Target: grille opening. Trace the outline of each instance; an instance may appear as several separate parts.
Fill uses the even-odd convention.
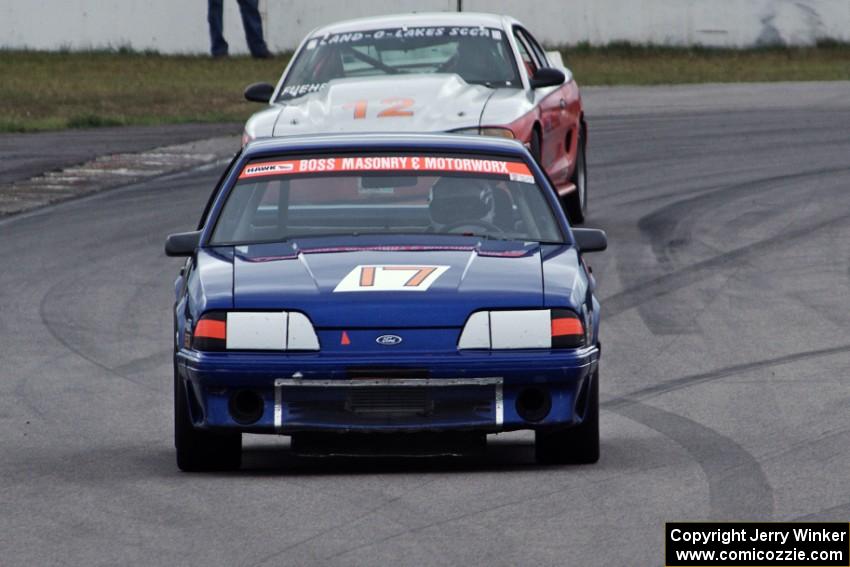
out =
[[[329,422],[347,422],[353,426],[408,427],[428,424],[431,419],[446,423],[491,423],[495,417],[495,399],[493,387],[429,387],[394,384],[391,380],[385,385],[358,385],[356,380],[352,380],[350,385],[344,387],[314,388],[285,387],[281,393],[283,423],[293,427],[310,427]]]
[[[387,388],[376,387],[372,388],[352,389],[348,394],[345,405],[346,411],[362,414],[395,415],[426,415],[433,413],[434,405],[427,390],[422,388],[386,387]]]

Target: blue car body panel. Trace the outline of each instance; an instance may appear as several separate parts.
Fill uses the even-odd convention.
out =
[[[485,432],[572,426],[582,421],[582,396],[599,362],[598,334],[599,304],[593,294],[593,280],[580,257],[554,190],[525,148],[518,143],[490,138],[441,135],[359,135],[267,140],[247,145],[211,199],[198,250],[175,283],[175,367],[178,386],[188,389],[192,419],[196,427],[285,434],[306,431],[404,431],[472,429]],[[229,246],[208,246],[213,224],[245,163],[258,157],[326,152],[419,151],[516,157],[525,161],[542,187],[564,234],[564,243],[554,244],[483,240],[478,237],[446,235],[377,235],[299,239],[297,247],[290,242]],[[314,325],[321,349],[316,352],[201,352],[191,349],[184,337],[205,311],[230,310],[292,310],[306,315]],[[575,311],[590,327],[590,345],[578,349],[512,350],[457,350],[460,334],[471,313],[482,310],[566,308]],[[426,292],[333,293],[334,287],[358,264],[440,265],[449,267]],[[361,387],[370,380],[413,380],[410,387],[395,389],[405,397],[426,393],[432,410],[428,415],[407,415],[395,418],[356,411]],[[265,408],[259,421],[241,426],[229,415],[228,400],[235,391],[249,389],[261,395]],[[530,423],[516,412],[516,398],[526,387],[541,387],[551,394],[551,409],[544,418]],[[401,337],[399,344],[381,344],[378,338],[387,335]]]
[[[308,313],[315,327],[382,327],[405,326],[410,322],[419,327],[459,327],[464,323],[471,310],[509,308],[518,306],[543,307],[542,276],[539,250],[531,250],[525,255],[517,257],[484,257],[471,245],[468,250],[375,251],[367,248],[357,251],[305,253],[294,259],[251,262],[237,252],[234,264],[234,308],[247,310],[270,308],[293,309]],[[342,299],[332,293],[335,287],[357,264],[394,264],[445,265],[450,267],[425,293],[378,292],[349,294]],[[511,294],[504,294],[505,286],[513,289]],[[344,301],[344,312],[340,312],[340,301]]]
[[[265,355],[179,352],[178,365],[202,413],[196,425],[261,433],[292,433],[311,430],[340,431],[383,431],[472,429],[488,432],[563,427],[577,424],[581,416],[576,407],[579,395],[598,365],[599,350],[593,347],[576,352],[544,354],[538,351],[486,352],[469,352],[458,354],[423,354],[410,352],[389,357],[383,352],[352,356],[337,354]],[[343,402],[347,389],[340,387],[289,387],[280,403],[282,413],[279,422],[275,423],[275,380],[299,373],[304,383],[314,380],[357,381],[351,377],[352,368],[379,369],[389,363],[395,369],[403,369],[414,375],[423,370],[427,370],[427,379],[437,383],[442,380],[500,378],[503,417],[497,421],[493,386],[464,385],[453,387],[431,386],[430,395],[454,395],[471,402],[465,412],[455,404],[455,412],[436,412],[431,416],[414,416],[404,420],[368,419],[339,410],[316,416],[292,406],[291,399],[303,402],[304,389],[319,400]],[[251,389],[260,392],[265,402],[263,417],[250,427],[240,426],[228,414],[228,397],[233,388]],[[545,388],[552,394],[552,409],[546,419],[531,424],[520,418],[515,409],[515,403],[520,391],[532,384]],[[365,344],[384,331],[361,331],[361,336],[352,336],[353,345],[362,339]]]

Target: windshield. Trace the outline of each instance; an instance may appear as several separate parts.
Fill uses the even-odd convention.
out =
[[[407,27],[332,34],[314,37],[308,40],[289,72],[278,99],[285,100],[321,90],[331,79],[379,76],[410,73],[456,73],[468,83],[496,87],[520,87],[521,83],[508,42],[501,30],[495,28],[475,27]]]
[[[244,167],[219,216],[210,245],[228,245],[283,241],[298,237],[369,234],[408,234],[463,235],[506,240],[549,242],[563,242],[563,235],[547,201],[525,162],[469,156],[394,154],[390,155],[352,155],[296,159],[289,158],[254,161]]]

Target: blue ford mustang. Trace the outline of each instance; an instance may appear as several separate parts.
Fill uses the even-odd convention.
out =
[[[473,135],[359,135],[286,138],[252,142],[235,158],[212,195],[197,230],[168,236],[166,254],[188,258],[175,284],[175,439],[178,466],[184,470],[220,470],[240,467],[242,432],[292,435],[295,448],[324,436],[344,445],[346,439],[377,433],[471,436],[522,429],[534,429],[537,460],[544,462],[595,463],[599,454],[598,412],[599,306],[583,253],[606,249],[603,231],[570,228],[551,184],[526,149],[516,142]]]

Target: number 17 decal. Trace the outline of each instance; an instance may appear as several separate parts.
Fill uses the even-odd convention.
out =
[[[358,265],[347,274],[335,287],[334,292],[375,291],[425,291],[451,266],[379,265]]]

